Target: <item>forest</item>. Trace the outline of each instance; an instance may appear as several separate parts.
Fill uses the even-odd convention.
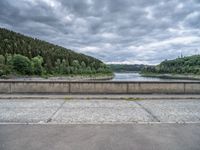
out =
[[[162,74],[166,73],[173,74],[189,74],[200,75],[200,55],[192,55],[194,56],[180,57],[173,60],[166,60],[162,62],[158,65],[154,66],[147,66],[142,69],[142,73],[157,73]]]
[[[29,37],[0,27],[0,75],[16,74],[27,75],[67,75],[76,74],[80,75],[85,74],[112,74],[111,69],[104,63],[97,59],[83,54],[77,53],[69,49],[56,45],[34,38]]]
[[[110,67],[112,71],[117,72],[138,72],[142,70],[146,65],[140,64],[109,64],[108,66]]]

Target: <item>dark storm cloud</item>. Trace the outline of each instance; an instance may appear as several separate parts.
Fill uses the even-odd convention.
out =
[[[190,55],[200,53],[200,0],[189,0],[185,1],[181,0],[142,0],[138,1],[128,0],[17,0],[0,0],[0,26],[7,28],[35,37],[52,42],[77,51],[94,56],[101,59],[105,62],[118,63],[142,63],[155,64],[165,59],[172,59],[182,54],[185,55]]]

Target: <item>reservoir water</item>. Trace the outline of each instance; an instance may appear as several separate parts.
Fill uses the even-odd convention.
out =
[[[140,74],[136,72],[131,72],[133,73],[115,73],[115,77],[111,80],[114,81],[187,81],[183,79],[182,80],[180,79],[166,79],[160,78],[154,77],[156,78],[152,77],[144,77],[140,75]]]

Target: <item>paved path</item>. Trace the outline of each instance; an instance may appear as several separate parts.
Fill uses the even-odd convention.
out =
[[[120,123],[153,123],[157,122],[162,123],[200,123],[200,100],[195,99],[189,100],[130,100],[132,101],[124,100],[83,100],[60,100],[62,99],[54,100],[43,100],[45,99],[37,100],[25,99],[21,100],[17,99],[17,100],[0,99],[0,122],[3,123],[50,123],[85,124],[102,124],[113,123],[111,124]]]
[[[102,100],[98,99],[90,98],[88,100],[75,98],[72,100],[68,98],[64,99],[60,97],[58,99],[41,97],[33,99],[27,97],[19,98],[4,99],[1,96],[0,103],[0,150],[64,150],[62,149],[71,150],[141,150],[200,150],[200,100],[196,98],[194,99],[164,99],[148,100],[148,98],[142,99],[129,99],[125,100],[115,99],[110,100],[106,98]]]
[[[200,150],[200,125],[198,124],[142,124],[100,125],[46,125],[0,125],[0,149],[3,150]]]

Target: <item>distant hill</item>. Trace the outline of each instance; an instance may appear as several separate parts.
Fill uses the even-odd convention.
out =
[[[42,67],[44,68],[46,72],[51,73],[71,74],[92,73],[104,73],[111,72],[107,66],[104,63],[97,59],[83,54],[77,53],[69,49],[56,45],[37,39],[33,38],[2,28],[0,28],[0,55],[5,58],[5,64],[7,59],[6,55],[10,54],[12,56],[15,54],[20,54],[31,59],[37,56],[41,56],[43,59]],[[62,66],[64,70],[65,71],[60,72],[56,72],[55,70],[56,66],[58,68]]]
[[[177,58],[173,60],[166,60],[162,62],[158,65],[154,67],[145,67],[143,70],[143,72],[150,73],[162,73],[179,74],[199,74],[200,76],[200,55],[192,55],[194,56],[183,57]]]
[[[140,64],[109,64],[108,66],[113,70],[111,71],[118,72],[137,72],[142,70],[146,65]]]

